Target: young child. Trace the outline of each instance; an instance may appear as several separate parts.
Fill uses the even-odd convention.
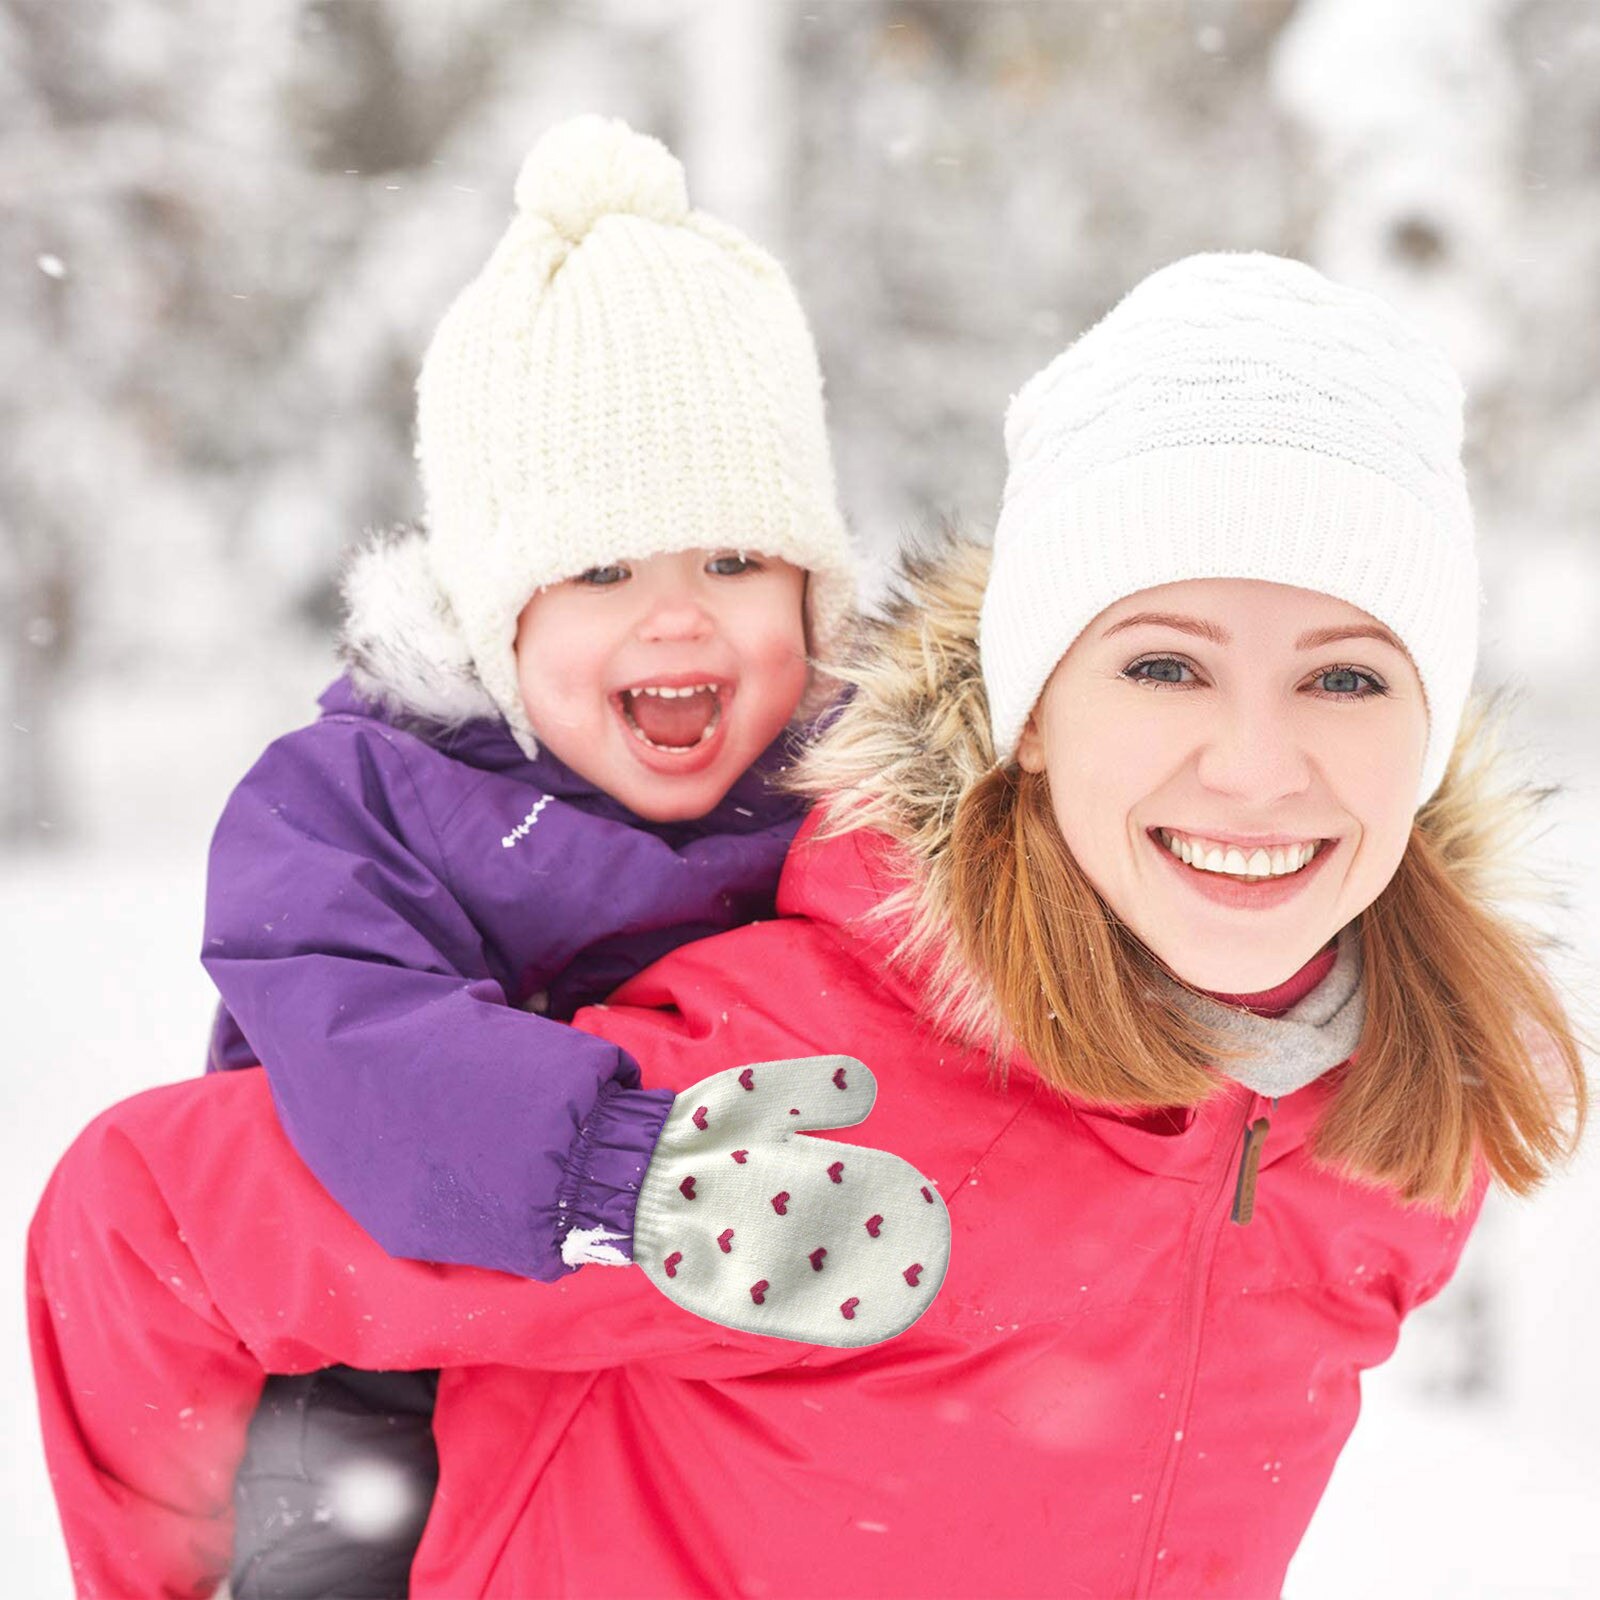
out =
[[[210,1057],[214,1070],[264,1065],[285,1131],[325,1188],[391,1254],[557,1280],[584,1262],[630,1260],[638,1179],[662,1131],[672,1094],[643,1087],[628,1055],[565,1026],[573,1014],[679,943],[772,914],[778,872],[803,806],[771,783],[788,762],[795,720],[825,699],[807,658],[828,655],[851,603],[853,562],[835,500],[815,354],[801,310],[778,264],[730,228],[687,207],[682,169],[662,145],[616,122],[585,116],[547,133],[523,165],[510,230],[438,327],[420,374],[417,451],[426,494],[426,529],[369,543],[348,569],[343,647],[350,671],[322,696],[322,719],[274,743],[230,798],[213,841],[203,959],[222,996]],[[238,1596],[397,1592],[427,1505],[432,1375],[330,1373],[271,1384],[239,1482]],[[352,1458],[411,1479],[410,1517],[353,1548],[328,1487]]]
[[[1197,257],[1154,274],[1021,393],[1008,420],[1009,485],[993,552],[961,548],[929,565],[853,674],[859,689],[808,759],[807,789],[823,798],[789,853],[774,919],[674,951],[574,1024],[638,1058],[716,1126],[728,1099],[701,1098],[706,1073],[849,1042],[883,1081],[878,1131],[949,1197],[960,1240],[936,1305],[892,1344],[795,1352],[760,1336],[761,1295],[731,1327],[682,1315],[632,1273],[583,1274],[547,1294],[492,1273],[418,1266],[375,1250],[285,1149],[255,1073],[155,1090],[109,1112],[73,1146],[41,1207],[30,1250],[37,1368],[56,1488],[89,1592],[134,1551],[172,1594],[203,1580],[212,1491],[172,1462],[229,1462],[263,1371],[336,1358],[371,1366],[441,1361],[439,1493],[411,1577],[419,1595],[1085,1595],[1272,1600],[1359,1410],[1360,1373],[1388,1358],[1407,1315],[1448,1281],[1489,1182],[1525,1194],[1569,1147],[1585,1101],[1578,1035],[1528,936],[1495,897],[1527,795],[1507,781],[1470,698],[1479,590],[1459,452],[1461,393],[1441,356],[1387,307],[1291,261]],[[740,1153],[673,1151],[651,1163],[647,1227],[711,1210]],[[900,1213],[870,1213],[854,1230],[913,1284],[924,1264]],[[682,1255],[741,1274],[741,1237]],[[797,1139],[840,1170],[849,1193],[851,1149]],[[820,1127],[811,1090],[789,1104]]]

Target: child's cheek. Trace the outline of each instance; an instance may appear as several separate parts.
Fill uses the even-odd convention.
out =
[[[768,672],[774,704],[783,712],[781,720],[787,721],[797,708],[809,684],[811,669],[807,658],[803,631],[797,630],[791,639],[773,650]]]

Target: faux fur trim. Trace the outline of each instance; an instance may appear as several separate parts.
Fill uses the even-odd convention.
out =
[[[871,914],[904,930],[890,960],[928,975],[918,983],[928,1017],[943,1033],[998,1052],[1007,1048],[999,1007],[987,982],[970,969],[947,936],[951,890],[949,843],[958,801],[995,763],[977,642],[978,615],[990,563],[990,549],[946,530],[930,548],[903,554],[881,617],[861,618],[852,646],[835,674],[855,691],[826,733],[791,770],[790,784],[827,809],[818,833],[824,838],[864,827],[883,833],[907,849],[913,870],[907,882]]]
[[[479,678],[457,621],[430,568],[424,534],[413,526],[371,532],[347,559],[340,583],[346,614],[336,646],[358,692],[392,711],[447,725],[501,714]]]
[[[792,785],[828,809],[820,832],[826,837],[862,827],[881,831],[906,848],[913,868],[906,885],[872,913],[904,930],[891,959],[916,971],[930,1021],[953,1036],[998,1053],[1009,1051],[997,1003],[987,983],[967,966],[947,937],[951,896],[950,837],[959,800],[995,763],[977,642],[979,610],[990,563],[989,548],[948,529],[928,549],[905,555],[881,617],[862,619],[838,676],[854,686],[854,695],[825,734],[792,771]],[[1566,897],[1520,858],[1542,807],[1557,790],[1530,782],[1504,737],[1516,700],[1503,692],[1469,697],[1445,778],[1418,818],[1468,897],[1502,908],[1566,904]],[[1547,944],[1538,927],[1522,924],[1536,943]]]

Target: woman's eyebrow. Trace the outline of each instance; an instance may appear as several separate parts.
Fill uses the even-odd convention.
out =
[[[1141,612],[1120,620],[1103,631],[1101,637],[1106,638],[1132,627],[1143,625],[1158,625],[1199,636],[1223,647],[1232,644],[1232,635],[1218,625],[1208,620],[1161,612]],[[1317,648],[1340,639],[1372,638],[1404,654],[1404,648],[1391,631],[1378,624],[1341,624],[1308,631],[1296,640],[1295,649],[1302,650]]]

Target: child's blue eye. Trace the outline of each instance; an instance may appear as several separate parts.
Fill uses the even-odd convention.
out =
[[[616,564],[591,568],[577,575],[573,582],[599,587],[612,586],[623,581],[629,576],[628,569]]]
[[[706,570],[713,575],[722,576],[737,576],[743,573],[761,570],[762,565],[759,560],[742,552],[719,552],[706,563]]]

